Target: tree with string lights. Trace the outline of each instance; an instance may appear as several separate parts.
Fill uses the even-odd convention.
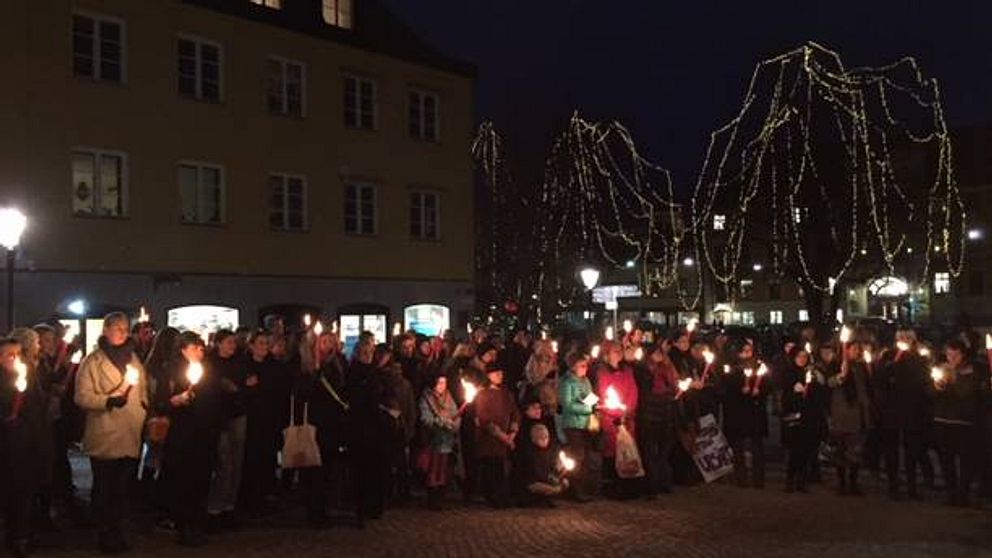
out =
[[[838,54],[813,42],[757,64],[738,115],[726,125],[713,132],[692,200],[696,261],[717,281],[729,301],[738,295],[742,278],[757,265],[776,275],[795,281],[802,290],[811,321],[832,321],[844,284],[878,273],[901,273],[925,279],[936,266],[958,276],[964,265],[965,212],[955,180],[951,145],[936,81],[925,77],[914,59],[907,57],[885,67],[847,69]]]

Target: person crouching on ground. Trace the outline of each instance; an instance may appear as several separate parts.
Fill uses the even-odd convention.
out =
[[[544,424],[535,421],[529,431],[529,439],[523,443],[521,464],[522,469],[517,476],[518,503],[522,506],[554,507],[553,498],[562,494],[568,487],[568,481],[564,477],[564,468],[558,461],[558,453],[552,448],[550,431]]]

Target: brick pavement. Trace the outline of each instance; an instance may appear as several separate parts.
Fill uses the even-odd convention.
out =
[[[389,511],[384,519],[372,523],[363,531],[341,526],[318,532],[303,527],[302,511],[293,509],[265,524],[214,536],[207,548],[191,550],[176,546],[168,533],[146,532],[134,535],[135,556],[233,556],[248,557],[277,556],[288,558],[325,556],[438,557],[487,557],[560,556],[575,557],[678,556],[682,558],[751,556],[801,558],[900,556],[904,557],[931,556],[943,558],[992,556],[992,511],[976,509],[956,509],[943,506],[935,493],[927,502],[892,502],[882,496],[877,487],[868,482],[871,495],[860,498],[838,498],[825,486],[814,486],[811,494],[784,494],[781,479],[772,479],[766,490],[742,489],[723,484],[684,489],[655,501],[563,503],[553,510],[495,510],[457,505],[445,512],[430,512],[416,507]],[[58,535],[58,547],[43,550],[40,554],[58,556],[92,556],[89,533],[68,532]]]

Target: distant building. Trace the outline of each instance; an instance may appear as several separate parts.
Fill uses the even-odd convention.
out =
[[[464,325],[473,306],[473,170],[469,147],[472,134],[474,68],[434,53],[376,0],[57,0],[6,2],[0,24],[6,77],[0,98],[0,203],[16,203],[31,219],[17,260],[17,321],[27,324],[54,314],[95,316],[107,309],[150,310],[153,321],[199,328],[258,323],[266,313],[279,312],[296,321],[307,311],[335,317],[348,337],[365,328],[384,341],[397,322],[426,332]]]

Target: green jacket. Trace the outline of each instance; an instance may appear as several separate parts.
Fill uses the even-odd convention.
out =
[[[559,383],[558,397],[561,410],[561,426],[565,429],[577,429],[584,430],[588,428],[589,418],[593,411],[592,406],[582,403],[583,399],[593,392],[591,383],[587,377],[579,378],[568,372]]]

